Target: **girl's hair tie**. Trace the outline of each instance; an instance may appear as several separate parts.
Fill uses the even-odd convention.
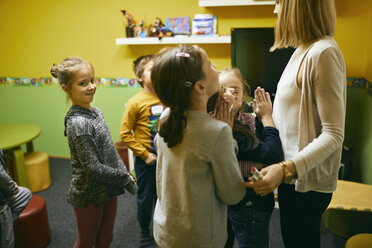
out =
[[[188,57],[186,58],[190,57],[190,54],[189,53],[181,52],[177,52],[176,55],[176,57]]]
[[[194,84],[192,82],[186,81],[184,82],[184,86],[189,88]]]

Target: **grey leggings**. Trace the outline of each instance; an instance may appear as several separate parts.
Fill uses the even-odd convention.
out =
[[[6,204],[0,206],[0,231],[1,239],[0,248],[14,248],[14,242],[13,223],[24,209],[27,205],[31,199],[32,194],[29,189],[19,186],[18,187],[18,193],[11,196]]]

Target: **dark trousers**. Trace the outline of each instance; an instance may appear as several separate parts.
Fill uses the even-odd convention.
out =
[[[283,184],[279,186],[278,195],[280,214],[281,228],[283,241],[286,248],[296,248],[300,247],[307,248],[320,248],[320,239],[321,217],[330,202],[332,197],[332,193],[322,193],[311,191],[304,193],[297,192],[294,185]]]
[[[231,225],[230,219],[228,216],[227,225],[227,240],[225,245],[224,248],[232,248],[234,247],[235,235]]]
[[[150,223],[152,219],[153,209],[155,205],[157,197],[156,190],[156,164],[152,165],[147,165],[143,160],[136,156],[135,159],[135,170],[138,188],[137,195],[137,215],[138,221],[142,230],[148,230]]]

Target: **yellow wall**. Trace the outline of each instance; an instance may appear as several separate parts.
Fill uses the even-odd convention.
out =
[[[151,0],[131,1],[113,0],[109,1],[93,0],[55,0],[51,1],[33,0],[0,0],[0,30],[1,34],[0,45],[1,58],[0,63],[0,76],[26,76],[30,77],[49,76],[49,68],[53,62],[57,62],[69,55],[79,55],[92,62],[96,69],[96,76],[116,77],[121,76],[132,77],[131,65],[134,58],[142,54],[159,51],[160,46],[121,46],[115,45],[115,39],[124,36],[124,18],[119,10],[125,9],[132,14],[137,21],[143,20],[147,23],[152,23],[155,17],[160,17],[164,19],[171,16],[192,16],[196,13],[212,13],[218,16],[218,33],[223,34],[229,34],[231,27],[274,27],[276,17],[272,12],[273,6],[215,7],[204,8],[198,6],[198,0],[171,0],[155,1]],[[372,7],[371,1],[365,0],[337,0],[338,22],[338,28],[336,38],[344,54],[349,76],[362,76],[369,72],[366,68],[366,63],[371,64],[372,53],[369,44],[367,52],[367,35],[371,39],[371,33],[367,27],[371,22],[370,14]],[[219,69],[230,65],[230,45],[204,45],[212,60]]]
[[[209,9],[199,7],[197,0],[161,1],[131,1],[113,0],[108,2],[97,0],[57,0],[51,1],[31,0],[1,0],[0,5],[0,28],[2,37],[7,37],[0,39],[0,50],[3,58],[0,62],[0,76],[26,76],[30,77],[49,76],[49,68],[53,62],[58,62],[66,56],[79,55],[92,62],[95,67],[97,76],[115,77],[120,76],[133,77],[131,67],[133,59],[143,54],[157,52],[162,46],[115,46],[115,39],[124,36],[125,19],[119,10],[126,9],[138,22],[144,19],[147,24],[152,23],[156,17],[162,17],[185,16],[193,17],[195,13],[211,13],[211,9],[219,18],[219,34],[230,34],[230,27],[253,26],[273,26],[275,22],[275,17],[272,13],[272,6],[244,7],[229,7],[227,13],[225,8],[215,8]],[[214,63],[220,68],[230,66],[230,45],[209,45],[204,47],[213,59]]]
[[[370,11],[369,14],[368,20],[366,23],[366,24],[368,28],[366,28],[367,35],[366,44],[366,49],[365,54],[366,54],[364,70],[365,74],[364,72],[365,78],[367,78],[371,83],[372,81],[372,11]],[[369,8],[372,9],[372,3],[370,0],[369,3]]]
[[[372,3],[368,0],[357,0],[353,1],[343,0],[336,0],[337,18],[337,28],[335,38],[338,43],[343,54],[346,62],[347,75],[357,77],[364,76],[365,72],[365,68],[366,56],[365,49],[368,44],[367,39],[367,34],[370,28],[368,22],[369,16],[372,10]]]

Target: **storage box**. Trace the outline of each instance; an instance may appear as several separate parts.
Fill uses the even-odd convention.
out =
[[[196,14],[192,23],[192,34],[195,35],[216,35],[217,29],[217,20],[216,16],[208,14]]]
[[[175,35],[180,35],[178,34],[185,35],[189,35],[190,33],[190,17],[176,17],[172,18],[166,18],[165,23],[165,27],[171,30]]]

